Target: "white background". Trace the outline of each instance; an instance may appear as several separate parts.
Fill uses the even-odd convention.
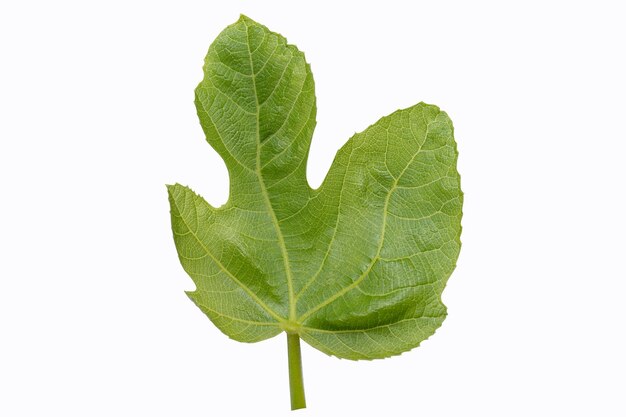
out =
[[[285,335],[254,345],[239,344],[222,335],[182,292],[194,286],[179,264],[171,236],[165,183],[187,183],[217,206],[227,199],[227,173],[221,160],[204,140],[193,106],[193,89],[202,76],[201,66],[210,41],[241,12],[283,34],[306,53],[316,80],[319,112],[308,171],[311,184],[320,184],[336,151],[348,137],[396,109],[423,101],[441,106],[454,120],[465,200],[461,257],[443,297],[450,315],[440,330],[419,348],[392,359],[369,362],[338,361],[304,345],[303,356],[308,409],[294,414],[305,416],[373,415],[466,416],[626,416],[626,321],[625,122],[626,113],[625,12],[617,1],[576,2],[392,1],[363,2],[227,1],[213,2],[105,1],[3,2],[0,8],[0,416],[289,416]]]

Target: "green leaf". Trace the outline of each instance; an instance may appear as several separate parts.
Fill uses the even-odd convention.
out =
[[[307,157],[315,124],[316,108],[313,77],[302,52],[269,29],[243,16],[236,23],[226,28],[211,45],[204,66],[204,78],[196,90],[196,108],[207,140],[225,161],[230,177],[230,195],[227,204],[216,209],[184,185],[168,186],[174,237],[181,263],[198,288],[187,294],[224,334],[241,342],[257,342],[274,336],[283,331],[295,334],[320,351],[346,359],[373,359],[396,355],[415,347],[435,332],[447,314],[440,295],[455,266],[460,247],[462,195],[456,164],[457,154],[451,120],[438,107],[421,103],[385,117],[352,138],[339,150],[323,184],[314,191],[306,180]]]

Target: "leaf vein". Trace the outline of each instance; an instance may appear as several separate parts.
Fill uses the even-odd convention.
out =
[[[206,254],[203,258],[209,256],[221,270],[237,284],[260,306],[279,322],[283,321],[285,320],[281,317],[261,300],[253,291],[244,284],[215,257],[204,243],[191,229],[185,218],[181,217],[182,221],[203,250],[204,250]],[[186,258],[192,260],[194,259]]]
[[[354,281],[340,291],[329,297],[321,303],[305,312],[299,319],[300,322],[304,323],[304,321],[314,313],[346,294],[360,284],[369,274],[373,267],[380,258],[380,253],[382,249],[385,237],[388,209],[390,199],[397,186],[398,182],[411,164],[420,153],[422,148],[427,140],[430,126],[436,119],[427,124],[424,135],[424,139],[422,143],[394,182],[393,186],[389,190],[386,197],[383,209],[383,220],[381,230],[381,236],[376,254],[372,259],[368,268]]]
[[[289,319],[295,318],[295,305],[293,301],[293,285],[287,249],[285,243],[283,235],[267,191],[260,167],[260,154],[261,150],[260,135],[260,105],[258,100],[258,96],[256,84],[256,77],[253,75],[252,80],[256,106],[256,140],[257,144],[256,161],[256,174],[258,178],[261,191],[277,235],[279,246],[283,256],[283,260],[287,282],[289,303]],[[246,24],[246,32],[248,40],[247,45],[251,71],[254,75],[254,67],[252,57],[252,52],[250,51],[249,28]]]

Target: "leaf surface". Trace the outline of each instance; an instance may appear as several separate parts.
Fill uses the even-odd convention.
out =
[[[230,195],[227,204],[216,209],[184,185],[168,186],[174,237],[180,261],[196,285],[196,290],[187,294],[224,334],[241,342],[257,342],[286,331],[296,333],[309,344],[326,353],[348,359],[374,359],[399,354],[414,347],[434,333],[447,315],[440,296],[459,256],[460,245],[462,194],[456,165],[457,155],[451,120],[438,107],[422,103],[395,112],[350,138],[337,154],[324,182],[314,191],[306,180],[307,157],[315,124],[316,109],[313,77],[303,54],[281,36],[244,16],[223,31],[211,45],[204,66],[204,78],[196,90],[196,108],[208,142],[224,158],[230,177]]]

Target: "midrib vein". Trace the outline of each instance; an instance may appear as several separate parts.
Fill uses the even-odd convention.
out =
[[[255,170],[258,178],[261,191],[277,235],[279,246],[282,252],[284,267],[286,275],[288,289],[289,307],[289,320],[295,321],[296,313],[294,298],[293,282],[289,259],[284,237],[274,210],[269,197],[261,171],[261,162],[260,157],[261,153],[260,132],[260,105],[257,92],[256,82],[256,78],[250,45],[249,30],[246,24],[246,36],[247,40],[246,44],[248,51],[250,68],[256,107],[256,142],[257,146],[256,153],[256,165]]]

